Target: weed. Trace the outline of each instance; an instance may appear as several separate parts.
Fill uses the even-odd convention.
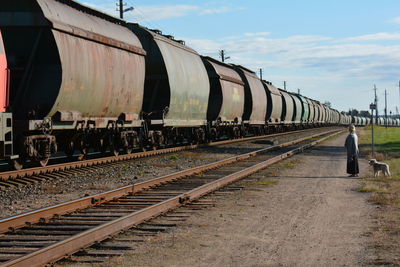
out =
[[[138,176],[144,175],[145,171],[144,170],[140,170],[136,172],[136,175],[140,175]]]
[[[168,159],[173,160],[178,160],[179,159],[178,155],[174,154],[173,155],[169,155],[168,158]]]
[[[272,186],[277,184],[279,182],[275,181],[261,181],[257,182],[257,185],[268,186]]]

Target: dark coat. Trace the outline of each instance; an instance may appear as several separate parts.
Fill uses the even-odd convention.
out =
[[[350,174],[354,175],[359,173],[358,158],[359,151],[358,146],[358,138],[356,134],[352,133],[347,136],[345,143],[345,145],[347,152],[347,173]]]

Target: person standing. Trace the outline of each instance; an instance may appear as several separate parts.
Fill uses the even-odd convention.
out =
[[[355,132],[355,126],[350,124],[349,129],[349,134],[346,139],[345,143],[345,147],[347,151],[347,173],[351,175],[348,177],[358,177],[359,170],[358,159],[359,150],[358,147],[358,137]]]

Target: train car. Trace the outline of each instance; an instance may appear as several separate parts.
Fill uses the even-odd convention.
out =
[[[128,29],[120,25],[121,21],[115,18],[81,5],[73,1],[35,0],[18,0],[18,5],[13,1],[2,1],[3,12],[0,23],[10,74],[10,88],[8,112],[12,113],[14,124],[14,148],[19,157],[19,165],[29,159],[45,165],[51,154],[58,150],[64,150],[71,155],[76,148],[86,154],[89,146],[109,145],[117,150],[120,144],[126,144],[127,150],[133,145],[136,133],[132,129],[142,124],[140,117],[144,88],[145,66],[144,51],[137,37]]]
[[[264,88],[262,81],[258,78],[254,72],[239,65],[233,65],[244,83],[245,93],[245,106],[243,116],[244,124],[249,126],[249,131],[254,134],[259,134],[264,132],[265,125],[266,121],[267,111],[267,94]]]
[[[233,137],[239,137],[241,133],[240,130],[240,126],[242,123],[242,117],[244,109],[245,94],[244,91],[244,84],[239,75],[232,66],[221,62],[209,57],[202,57],[204,63],[209,77],[210,87],[210,93],[208,103],[207,120],[211,125],[212,140],[222,135]]]
[[[303,113],[303,107],[301,101],[301,99],[294,93],[288,92],[288,93],[293,100],[294,106],[294,111],[292,119],[292,123],[296,125],[296,127],[301,124],[301,121]]]
[[[0,33],[0,125],[1,129],[0,134],[0,158],[8,158],[10,159],[15,156],[13,155],[13,151],[12,118],[12,114],[7,111],[9,96],[9,90],[10,72],[8,67],[6,55],[1,32]]]
[[[315,101],[315,105],[318,111],[318,118],[315,123],[318,125],[322,125],[324,123],[325,117],[325,110],[322,106],[318,101]]]
[[[309,107],[309,115],[308,122],[309,126],[313,126],[314,120],[315,122],[316,113],[314,103],[312,100],[306,97],[304,97],[307,102],[307,103]]]
[[[302,106],[303,113],[302,114],[301,122],[303,126],[304,127],[308,127],[309,123],[310,113],[310,107],[308,102],[305,97],[299,94],[297,96],[299,97],[301,102]]]
[[[201,142],[205,141],[205,130],[207,123],[208,102],[210,93],[210,85],[207,70],[200,55],[194,50],[175,40],[170,37],[161,35],[160,32],[150,30],[137,24],[128,24],[129,29],[138,37],[146,53],[146,77],[144,85],[143,113],[146,124],[149,130],[147,135],[152,146],[158,147],[172,140],[175,144],[189,139],[189,142]]]
[[[282,116],[283,104],[282,96],[280,92],[272,83],[267,81],[263,81],[263,84],[265,89],[267,93],[267,100],[268,98],[267,107],[267,112],[266,119],[269,130],[269,131],[274,130],[279,130],[275,128],[278,127],[281,123]]]
[[[289,95],[287,91],[278,88],[282,96],[283,107],[282,114],[282,118],[281,120],[285,128],[290,128],[293,126],[294,108],[295,110],[294,102],[293,98]]]

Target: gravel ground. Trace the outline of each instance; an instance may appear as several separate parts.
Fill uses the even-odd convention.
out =
[[[349,178],[345,172],[346,164],[346,156],[343,146],[345,135],[325,142],[323,144],[271,167],[256,175],[265,177],[255,184],[248,183],[245,189],[240,192],[228,194],[225,198],[215,198],[215,206],[194,213],[171,233],[161,233],[145,242],[135,244],[136,249],[122,257],[112,258],[110,262],[91,266],[249,266],[368,266],[374,257],[373,252],[368,248],[369,242],[368,232],[373,223],[372,215],[376,207],[367,202],[367,196],[356,191],[360,184],[360,179]],[[368,171],[367,161],[360,159],[361,176]],[[70,266],[82,266],[77,263]],[[214,199],[212,194],[207,199]]]
[[[41,183],[17,187],[2,191],[0,191],[0,218],[4,218],[37,209],[61,203],[94,194],[99,193],[119,187],[148,180],[149,179],[213,162],[255,150],[267,147],[272,143],[276,144],[299,138],[311,134],[312,133],[293,134],[289,136],[268,138],[247,142],[230,144],[216,147],[212,147],[180,152],[152,157],[133,160],[117,164],[111,167],[104,167],[98,168],[92,172],[81,175],[75,175],[51,181],[51,180]],[[320,132],[322,129],[315,129],[313,133]]]

